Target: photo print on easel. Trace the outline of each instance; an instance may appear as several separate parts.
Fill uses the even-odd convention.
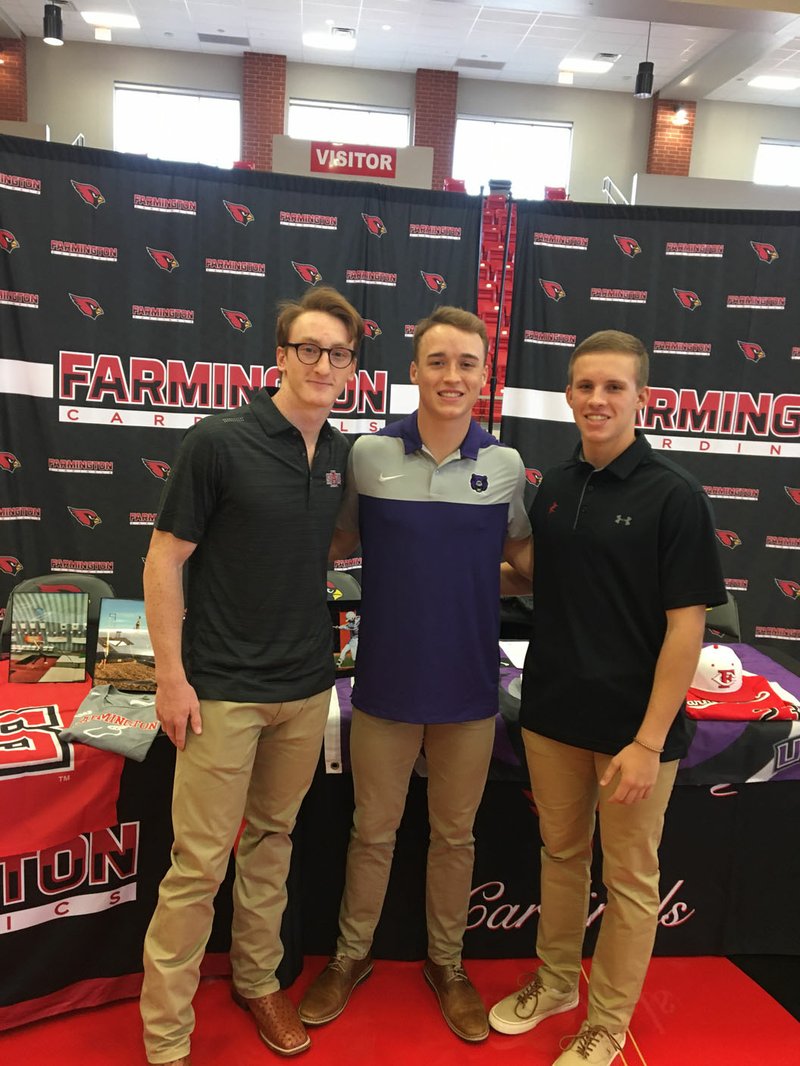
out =
[[[9,677],[10,683],[65,682],[82,682],[86,678],[88,593],[36,592],[16,592],[11,598],[11,639]]]

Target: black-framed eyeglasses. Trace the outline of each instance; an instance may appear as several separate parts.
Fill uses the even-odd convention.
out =
[[[331,366],[338,369],[346,368],[352,363],[356,355],[355,350],[342,346],[337,346],[326,348],[310,342],[294,343],[288,341],[285,347],[293,347],[300,362],[309,365],[316,364],[321,358],[323,353],[328,355]]]

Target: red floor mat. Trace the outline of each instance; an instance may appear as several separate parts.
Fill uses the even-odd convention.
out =
[[[654,959],[619,1066],[797,1066],[800,1043],[800,1023],[727,960],[714,958]],[[578,1029],[585,1009],[586,985],[582,982],[581,1005],[574,1011],[549,1020],[532,1032],[515,1038],[493,1033],[483,1045],[467,1045],[452,1034],[441,1019],[435,997],[422,978],[421,964],[377,961],[373,975],[357,989],[345,1013],[331,1025],[312,1030],[312,1049],[298,1060],[314,1066],[538,1066],[550,1066],[559,1053],[559,1038]],[[31,1025],[0,1036],[0,1058],[6,1063],[21,1066],[145,1066],[137,1002],[127,1001]],[[197,1024],[192,1053],[192,1066],[260,1066],[281,1061],[259,1042],[249,1018],[231,1003],[228,979],[204,979],[195,1001]],[[470,960],[466,968],[488,1005],[514,989],[524,968],[518,960]],[[325,960],[313,957],[289,993],[296,1002]]]

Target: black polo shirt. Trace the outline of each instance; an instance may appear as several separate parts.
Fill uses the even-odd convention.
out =
[[[188,594],[183,646],[187,675],[201,699],[272,702],[308,697],[332,685],[334,678],[330,619],[326,590],[327,555],[342,494],[349,445],[344,437],[325,423],[321,429],[311,470],[302,434],[277,410],[266,390],[259,391],[248,406],[202,419],[186,436],[164,490],[155,527],[198,545],[188,562]]]
[[[651,448],[645,437],[637,433],[634,444],[600,471],[581,459],[579,447],[572,459],[546,472],[530,512],[534,538],[533,635],[524,666],[521,725],[557,741],[614,755],[637,733],[646,710],[657,660],[666,631],[666,610],[693,605],[723,603],[726,596],[717,549],[710,503],[701,486],[688,472]],[[681,758],[687,747],[686,724],[682,711],[668,733],[663,760]]]

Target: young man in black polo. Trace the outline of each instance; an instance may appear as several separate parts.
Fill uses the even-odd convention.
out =
[[[659,907],[658,845],[678,763],[688,748],[683,703],[698,661],[706,608],[726,599],[709,505],[701,486],[686,471],[652,449],[634,427],[637,413],[647,402],[648,355],[640,340],[626,333],[604,331],[591,336],[575,349],[570,361],[566,396],[582,438],[574,456],[546,473],[531,510],[535,553],[533,630],[523,676],[521,724],[541,832],[541,912],[536,950],[542,964],[531,982],[493,1006],[488,1019],[498,1032],[526,1033],[548,1017],[577,1007],[582,948],[588,911],[593,830],[599,809],[607,903],[592,963],[586,1019],[575,1036],[566,1037],[554,1066],[607,1066],[620,1054],[651,956]],[[530,584],[505,568],[504,592],[529,592]]]
[[[335,289],[311,288],[301,300],[283,304],[276,327],[281,387],[273,399],[262,389],[247,406],[204,419],[186,436],[164,491],[143,577],[147,615],[156,661],[158,719],[178,750],[174,783],[172,864],[161,886],[158,905],[146,937],[141,1007],[148,1061],[187,1066],[194,1016],[191,1005],[213,916],[213,903],[243,816],[247,824],[237,848],[231,957],[234,999],[253,1014],[263,1042],[279,1054],[294,1055],[311,1043],[290,999],[280,989],[275,972],[283,953],[279,934],[291,852],[290,832],[318,761],[334,673],[326,589],[327,555],[342,494],[349,445],[327,422],[331,406],[353,376],[364,323],[358,313]],[[188,592],[184,621],[183,569],[188,570]]]

